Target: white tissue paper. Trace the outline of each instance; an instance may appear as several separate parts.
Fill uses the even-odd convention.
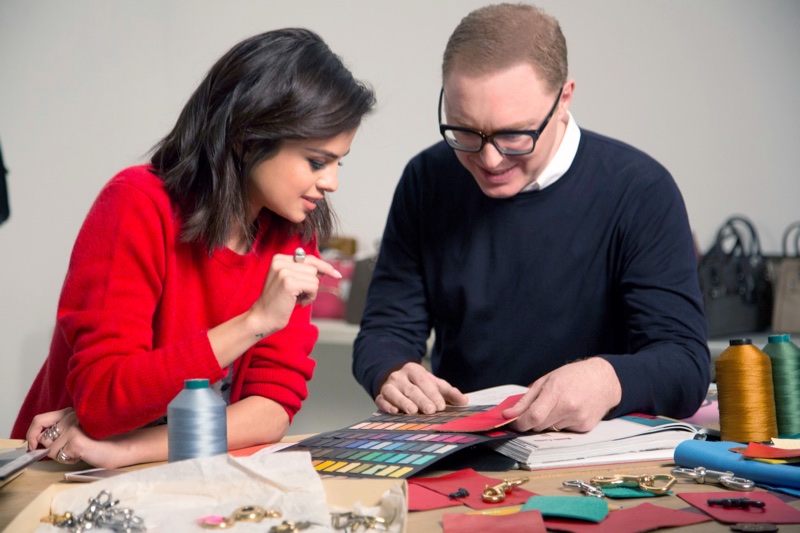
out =
[[[226,454],[210,457],[186,460],[129,472],[112,478],[83,485],[56,495],[52,503],[51,512],[58,515],[67,512],[78,515],[86,509],[90,499],[97,497],[101,490],[110,491],[112,500],[119,500],[118,508],[131,508],[133,513],[143,519],[148,531],[175,533],[186,531],[202,531],[197,519],[213,515],[228,517],[239,507],[256,506],[281,511],[282,518],[266,518],[258,523],[236,522],[235,530],[240,533],[255,531],[264,532],[286,520],[313,523],[305,531],[312,533],[332,531],[325,490],[318,474],[313,468],[308,452],[284,452],[276,454],[264,450],[248,457],[233,457]],[[62,530],[50,524],[42,523],[35,531],[49,533]]]

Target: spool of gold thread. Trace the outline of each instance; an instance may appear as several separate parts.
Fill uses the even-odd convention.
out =
[[[746,443],[751,442],[767,442],[778,435],[773,388],[771,362],[768,356],[753,345],[751,339],[731,339],[729,347],[724,350],[715,363],[720,419],[721,440]]]

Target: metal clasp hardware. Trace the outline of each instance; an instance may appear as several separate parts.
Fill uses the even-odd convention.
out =
[[[752,500],[745,498],[725,498],[721,499],[710,499],[706,501],[709,506],[720,506],[724,508],[736,508],[749,510],[751,508],[757,508],[763,510],[765,506],[765,502]]]
[[[354,532],[362,527],[367,531],[372,530],[383,531],[387,531],[393,520],[378,516],[359,515],[351,512],[342,512],[340,513],[331,513],[331,521],[333,529],[338,530],[342,530],[346,532]]]
[[[271,527],[268,531],[268,533],[297,533],[301,530],[307,529],[312,525],[311,522],[306,521],[304,522],[296,522],[288,520],[284,520],[280,525],[276,525]]]
[[[599,488],[580,480],[563,481],[561,485],[572,488],[577,488],[583,493],[588,496],[591,496],[601,498],[605,497],[605,493]]]
[[[486,485],[482,494],[482,500],[488,503],[498,503],[504,501],[507,494],[511,492],[516,487],[527,482],[528,482],[529,477],[524,477],[511,480],[505,479],[500,484],[493,486]]]
[[[755,483],[751,480],[734,476],[734,472],[728,471],[723,472],[710,470],[703,467],[689,468],[685,468],[677,467],[672,470],[672,475],[693,478],[698,483],[703,484],[707,482],[716,483],[728,488],[741,491],[749,491],[755,487]]]
[[[677,482],[674,476],[665,474],[651,475],[622,475],[606,476],[601,476],[595,477],[590,480],[591,484],[599,487],[608,486],[634,487],[652,494],[659,495],[666,494],[672,486]],[[663,484],[657,486],[657,482],[663,482]]]
[[[128,508],[118,508],[119,500],[113,500],[109,491],[103,489],[97,496],[88,500],[89,505],[83,512],[77,515],[67,512],[62,515],[51,515],[41,519],[41,521],[66,529],[74,533],[80,533],[88,530],[109,529],[117,533],[124,533],[143,532],[147,529],[142,518],[134,515],[134,511]]]
[[[235,510],[230,517],[225,517],[214,515],[198,519],[199,525],[205,529],[230,529],[238,522],[251,522],[256,523],[260,522],[266,518],[279,518],[282,516],[280,512],[275,510],[262,508],[264,507],[250,505],[241,507]]]

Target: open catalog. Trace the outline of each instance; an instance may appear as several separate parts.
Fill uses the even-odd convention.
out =
[[[588,433],[577,433],[568,431],[532,433],[506,440],[486,444],[498,452],[517,461],[522,469],[532,469],[644,461],[673,460],[674,449],[682,442],[702,434],[702,427],[669,418],[646,415],[628,415],[615,419],[602,421]],[[470,405],[497,404],[509,396],[525,392],[526,388],[518,385],[506,385],[469,393]]]

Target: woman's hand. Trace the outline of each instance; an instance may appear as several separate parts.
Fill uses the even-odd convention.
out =
[[[36,449],[40,444],[49,450],[48,457],[64,464],[74,464],[82,460],[95,467],[114,468],[128,464],[122,455],[122,448],[116,443],[115,439],[97,440],[90,437],[81,428],[74,410],[70,407],[57,411],[48,412],[35,416],[27,433],[26,438],[29,450]]]
[[[325,274],[341,280],[342,275],[330,264],[312,255],[305,256],[301,262],[296,261],[294,256],[280,254],[276,254],[272,261],[268,275],[259,299],[253,304],[251,311],[264,325],[264,337],[284,328],[288,323],[296,304],[307,305],[316,299],[319,287],[319,279]]]
[[[267,277],[259,297],[249,310],[209,330],[208,337],[213,351],[223,369],[262,339],[286,327],[297,304],[306,305],[317,298],[320,276],[328,275],[341,280],[342,275],[330,264],[314,256],[309,255],[301,262],[295,261],[293,256],[277,253],[273,258]]]

